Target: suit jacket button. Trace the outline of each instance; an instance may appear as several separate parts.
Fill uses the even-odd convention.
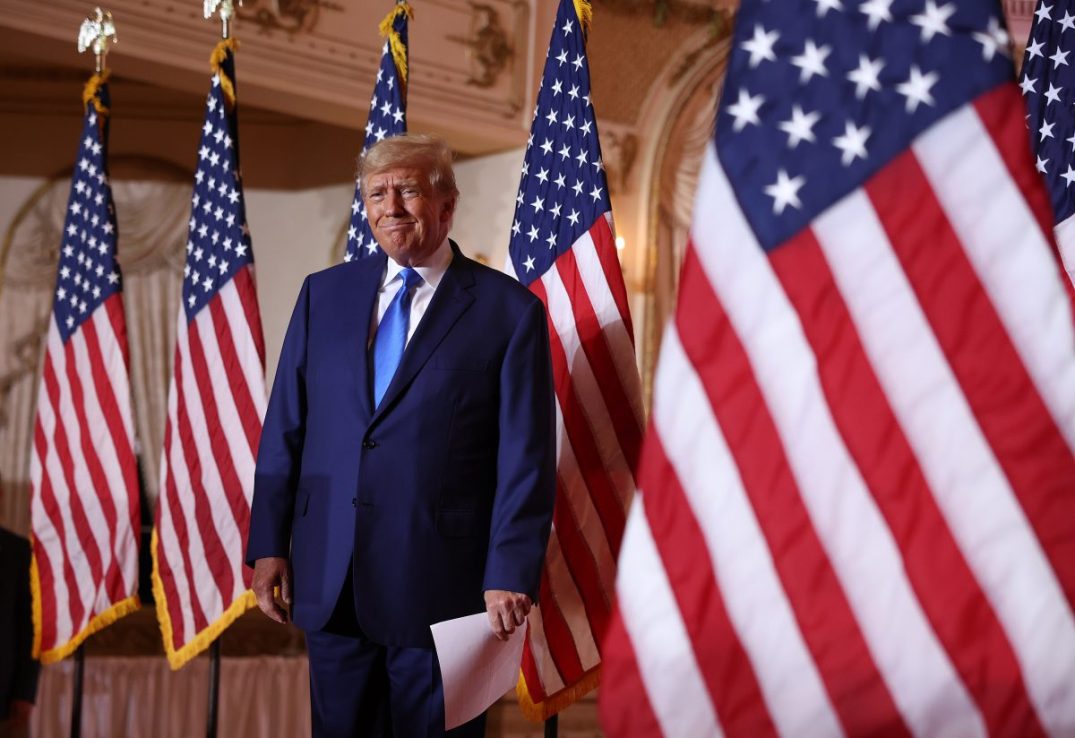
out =
[[[370,439],[363,440],[362,447],[365,449],[373,449],[377,446],[376,442]]]
[[[352,498],[352,505],[353,507],[357,507],[357,498]]]

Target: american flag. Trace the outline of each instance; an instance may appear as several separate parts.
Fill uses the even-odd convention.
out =
[[[1075,735],[1075,357],[1072,310],[1050,242],[1048,205],[1034,170],[999,6],[987,0],[803,0],[781,3],[746,0],[740,8],[714,140],[705,155],[675,315],[666,328],[655,381],[652,416],[638,472],[640,491],[627,522],[617,586],[618,613],[607,642],[601,721],[612,736]]]
[[[408,3],[399,3],[380,24],[380,31],[385,40],[370,105],[365,132],[362,154],[371,146],[387,137],[397,136],[406,132],[406,90],[408,47],[408,20],[414,16]],[[351,209],[351,218],[344,258],[346,262],[378,253],[379,247],[368,224],[359,186],[357,181]]]
[[[232,621],[256,603],[249,588],[251,572],[242,565],[248,527],[255,461],[265,408],[264,345],[255,286],[250,234],[247,226],[240,171],[233,49],[230,42],[222,42],[212,56],[214,69],[199,149],[184,270],[183,299],[177,318],[177,338],[161,466],[160,494],[154,540],[154,592],[168,660],[177,669],[209,645]]]
[[[1075,100],[1075,57],[1068,61],[1072,48],[1062,49],[1065,32],[1075,30],[1074,6],[1066,0],[1056,0],[1051,3],[1039,2],[1025,52],[1020,82],[1029,115],[1027,120],[1037,170],[1044,179],[1052,202],[1057,243],[1070,280],[1075,283],[1075,210],[1075,191],[1071,187],[1075,177],[1075,117],[1072,111]]]
[[[38,399],[31,464],[35,654],[46,664],[70,655],[86,637],[137,608],[139,496],[128,374],[128,351],[120,272],[116,257],[117,231],[107,165],[109,98],[105,76],[94,75],[84,93],[85,114],[62,236],[55,291]]]
[[[616,559],[624,527],[626,510],[635,486],[632,472],[641,443],[643,410],[627,296],[615,246],[610,203],[590,93],[590,83],[584,36],[590,13],[589,3],[560,1],[523,166],[509,248],[509,268],[547,307],[558,412],[558,471],[554,520],[541,583],[540,608],[532,610],[518,693],[522,707],[532,718],[543,719],[563,708],[598,684],[601,644],[611,616]]]

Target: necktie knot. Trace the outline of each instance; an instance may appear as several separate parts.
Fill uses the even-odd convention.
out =
[[[401,270],[399,274],[403,282],[404,288],[408,289],[422,282],[422,277],[415,269],[408,267]]]

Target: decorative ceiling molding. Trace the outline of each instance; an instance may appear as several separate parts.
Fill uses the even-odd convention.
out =
[[[511,49],[508,58],[500,60],[501,70],[478,72],[483,84],[475,84],[475,68],[464,47],[449,38],[473,39],[475,6],[465,0],[426,0],[410,27],[411,72],[408,116],[412,129],[437,129],[465,153],[482,153],[520,144],[525,139],[526,117],[523,113],[532,102],[534,92],[525,88],[534,53],[532,25],[534,0],[483,0],[484,14],[496,18],[501,35],[496,47]],[[239,94],[247,103],[301,117],[357,128],[363,124],[382,47],[376,28],[385,7],[371,3],[348,3],[332,10],[333,22],[312,23],[310,13],[326,5],[295,1],[255,3],[248,12],[266,11],[281,24],[303,21],[302,33],[259,33],[253,22],[236,24],[236,34],[241,43],[238,59]],[[112,9],[122,40],[109,59],[117,74],[192,91],[204,90],[208,55],[217,37],[216,25],[200,17],[201,4],[187,0],[113,0]],[[51,41],[51,52],[70,43],[69,66],[80,66],[73,40],[86,5],[74,0],[9,4],[0,22],[6,36],[23,36],[23,51],[43,38]],[[58,62],[56,53],[47,53],[50,62]]]

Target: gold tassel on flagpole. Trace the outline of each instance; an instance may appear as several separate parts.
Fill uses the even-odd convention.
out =
[[[411,21],[414,17],[413,10],[408,2],[399,2],[393,9],[382,21],[379,26],[380,35],[388,41],[401,80],[405,83],[407,82],[407,51],[401,38],[394,28],[394,20],[400,16],[405,16]]]
[[[590,0],[573,0],[576,13],[583,31],[587,32],[591,24],[593,16],[593,9]]]
[[[97,113],[102,116],[108,116],[109,110],[102,102],[98,94],[102,85],[106,83],[112,71],[106,68],[102,71],[93,75],[85,84],[82,96],[83,105],[92,103]]]
[[[237,51],[239,44],[238,40],[234,38],[227,38],[220,41],[214,49],[210,57],[210,64],[215,74],[219,76],[221,89],[229,106],[234,108],[235,102],[235,88],[232,80],[225,72],[222,65],[229,51],[233,54]]]

